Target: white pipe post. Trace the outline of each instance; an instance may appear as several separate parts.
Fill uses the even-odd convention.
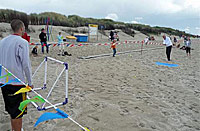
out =
[[[54,104],[54,106],[57,106],[55,107],[62,105],[63,105],[62,101],[61,103]],[[46,110],[54,107],[52,106],[49,106],[45,107],[45,111]]]
[[[47,56],[45,59],[45,70],[44,83],[44,88],[46,88],[47,80]]]
[[[38,108],[39,106],[34,102],[30,102],[36,107],[34,108]],[[30,98],[27,94],[27,99],[31,99]]]
[[[53,90],[59,79],[65,70],[65,68],[64,68],[57,78],[53,85],[46,98],[47,99],[48,99]],[[44,107],[46,103],[47,102],[43,103],[42,108],[44,108]]]
[[[66,96],[65,103],[68,103],[68,65],[69,64],[65,63],[66,75]]]
[[[60,61],[50,57],[47,57],[48,59],[56,62],[62,64],[64,64],[64,62]]]
[[[35,71],[33,75],[32,74],[32,78],[33,78],[42,65],[45,61],[44,59],[42,62]]]
[[[32,89],[35,91],[44,89],[41,87],[40,88],[36,88]]]

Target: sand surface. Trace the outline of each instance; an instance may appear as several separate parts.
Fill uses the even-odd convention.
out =
[[[172,63],[178,64],[179,67],[170,68],[156,65],[155,62],[166,62],[165,47],[158,45],[150,45],[144,46],[144,49],[163,47],[162,49],[152,50],[140,52],[134,52],[122,55],[118,55],[114,58],[111,56],[85,60],[79,59],[76,57],[113,53],[109,46],[102,46],[88,45],[88,46],[65,48],[73,56],[58,56],[58,47],[50,47],[50,54],[46,55],[68,63],[69,65],[69,104],[59,107],[68,113],[71,117],[82,125],[89,127],[94,131],[195,131],[200,130],[200,80],[200,40],[192,40],[192,58],[186,57],[185,51],[175,48],[172,49]],[[25,131],[81,131],[80,128],[68,119],[62,120],[52,120],[41,124],[35,128],[33,126],[36,121],[43,112],[37,111],[32,104],[28,104],[28,115],[24,116],[23,125]],[[39,92],[45,96],[63,67],[63,66],[50,61],[48,64],[48,72],[47,89]],[[63,75],[49,99],[52,103],[63,102],[65,97],[65,76]],[[8,131],[10,128],[9,115],[5,112],[2,94],[0,94],[0,131]],[[131,50],[136,50],[141,48],[141,44],[121,44],[117,46],[117,51],[120,52]],[[41,87],[44,79],[44,68],[43,66],[33,80],[35,87]],[[39,57],[31,57],[32,70],[34,71],[43,60],[46,54],[42,55],[39,47]],[[33,97],[33,92],[28,94]],[[50,112],[56,112],[53,110],[47,110]]]

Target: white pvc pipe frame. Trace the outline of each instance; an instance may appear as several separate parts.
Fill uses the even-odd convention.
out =
[[[42,98],[48,103],[53,107],[51,108],[58,109],[56,106],[56,105],[51,104],[48,100],[43,97],[35,91],[32,89],[30,90],[32,91],[37,95]],[[76,124],[85,131],[89,131],[88,130],[77,122],[69,116],[68,117],[69,119]],[[26,84],[14,75],[9,71],[8,72],[12,74],[12,76],[16,78],[18,80],[24,85],[26,86]],[[3,69],[4,68],[6,71],[7,69],[6,68],[0,64],[0,67],[1,65]],[[68,68],[68,66],[66,62],[66,71]],[[36,106],[37,106],[35,102],[33,105]],[[27,98],[30,99],[28,96],[27,94]]]
[[[45,58],[42,62],[38,67],[34,73],[32,77],[33,78],[43,64],[44,62],[45,64],[45,68],[44,83],[44,87],[36,88],[33,89],[34,91],[41,90],[46,88],[47,76],[47,61],[49,60],[54,61],[58,63],[63,64],[65,66],[57,78],[50,90],[50,91],[47,96],[46,99],[48,99],[56,85],[56,84],[61,76],[64,72],[65,70],[66,78],[66,83],[65,81],[66,86],[65,95],[66,95],[65,100],[64,102],[58,103],[54,105],[52,105],[45,107],[46,102],[44,103],[43,104],[41,107],[34,102],[31,102],[39,111],[44,110],[45,110],[55,107],[53,106],[58,106],[67,104],[68,102],[68,64],[64,62],[60,61],[50,57],[45,57]],[[27,98],[30,99],[30,98],[27,94]]]

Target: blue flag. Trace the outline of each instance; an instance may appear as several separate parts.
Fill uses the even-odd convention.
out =
[[[20,81],[16,78],[11,80],[10,80],[6,83],[4,85],[0,86],[0,88],[7,85],[8,84],[15,82],[16,83],[20,83]]]
[[[156,62],[157,65],[161,65],[171,67],[178,67],[180,65],[175,64],[171,64],[167,63]]]
[[[59,114],[67,118],[68,118],[68,114],[67,114],[63,111],[58,108],[56,110],[58,114]]]
[[[57,113],[53,113],[49,112],[43,114],[39,117],[34,126],[35,127],[42,122],[55,119],[63,119],[68,118],[68,115],[64,112],[59,109],[56,109]]]

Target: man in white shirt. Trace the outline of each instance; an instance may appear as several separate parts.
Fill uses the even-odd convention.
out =
[[[11,26],[14,33],[6,37],[0,41],[0,64],[6,68],[13,74],[22,81],[25,82],[25,75],[29,85],[33,88],[31,78],[32,77],[31,66],[29,56],[29,49],[28,42],[21,37],[23,35],[24,29],[24,23],[20,20],[16,19],[11,21]],[[9,94],[13,94],[25,86],[21,83],[17,82],[11,82],[1,88],[4,100],[5,105],[5,109],[9,114],[11,118],[11,121],[12,131],[21,131],[22,127],[22,119],[23,115],[27,113],[27,109],[25,107],[25,111],[20,111],[18,108],[21,102],[26,99],[26,95],[27,94],[23,93],[16,95],[12,95],[12,96]],[[12,76],[8,76],[10,77],[0,79],[0,85],[4,84],[15,78]],[[9,73],[4,70],[1,70],[1,75],[3,76]]]
[[[169,37],[168,37],[164,35],[163,36],[163,40],[164,38],[163,43],[165,46],[166,44],[166,53],[168,61],[170,61],[170,57],[172,48],[172,44],[173,45]]]

